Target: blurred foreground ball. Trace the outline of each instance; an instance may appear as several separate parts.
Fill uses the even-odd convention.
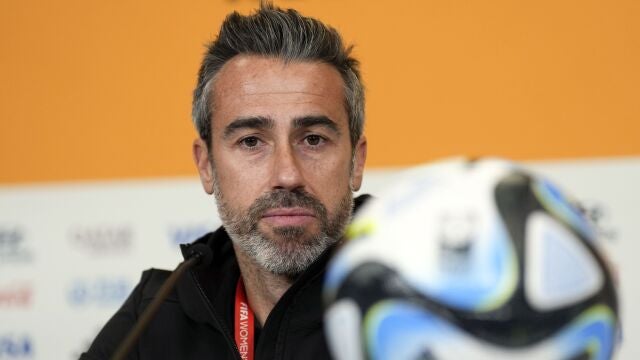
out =
[[[391,188],[360,211],[347,231],[348,241],[331,262],[325,282],[326,334],[333,354],[336,359],[593,359],[609,359],[612,355],[619,327],[616,293],[609,268],[598,247],[595,230],[583,214],[551,183],[512,164],[500,160],[460,161],[445,162],[413,169]]]

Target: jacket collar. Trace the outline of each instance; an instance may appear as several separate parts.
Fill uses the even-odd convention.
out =
[[[177,287],[178,296],[181,306],[187,315],[195,321],[208,323],[216,328],[224,328],[225,316],[230,313],[226,309],[228,301],[232,298],[239,275],[239,270],[231,240],[222,226],[215,231],[205,235],[190,244],[181,244],[182,255],[186,258],[189,248],[195,244],[204,243],[212,249],[212,260],[209,266],[202,268],[197,268],[190,271],[178,282]]]

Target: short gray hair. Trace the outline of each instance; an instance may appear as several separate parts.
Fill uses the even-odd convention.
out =
[[[211,89],[216,76],[225,63],[237,55],[245,54],[281,58],[284,62],[297,61],[317,61],[326,63],[334,67],[340,74],[344,82],[345,106],[348,115],[351,144],[354,148],[363,133],[364,119],[364,90],[359,71],[359,62],[350,55],[353,46],[345,47],[339,33],[333,28],[313,18],[303,16],[293,9],[281,9],[268,2],[261,2],[260,8],[254,13],[247,16],[234,12],[227,16],[221,27],[218,37],[209,44],[198,74],[198,82],[193,94],[192,114],[193,122],[200,136],[210,149],[211,141],[211,120],[213,109]]]

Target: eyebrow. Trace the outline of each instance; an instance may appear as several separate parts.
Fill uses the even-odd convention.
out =
[[[334,121],[329,118],[325,116],[305,116],[303,117],[298,117],[293,120],[293,127],[297,129],[302,128],[308,127],[319,126],[325,127],[331,130],[340,136],[340,131],[337,125]]]
[[[225,127],[223,134],[223,138],[227,138],[237,131],[241,129],[270,129],[274,127],[274,122],[272,119],[265,117],[257,116],[255,117],[239,118],[233,121]]]

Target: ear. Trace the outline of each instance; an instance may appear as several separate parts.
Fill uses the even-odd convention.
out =
[[[209,150],[205,142],[200,138],[196,138],[193,143],[193,158],[196,166],[198,170],[201,182],[206,193],[211,194],[213,193],[213,189],[214,179],[213,170],[209,154]]]
[[[351,179],[351,183],[352,191],[358,191],[360,188],[362,183],[364,167],[366,159],[367,153],[367,142],[366,138],[363,134],[358,141],[356,145],[354,153],[353,166],[353,170]]]

